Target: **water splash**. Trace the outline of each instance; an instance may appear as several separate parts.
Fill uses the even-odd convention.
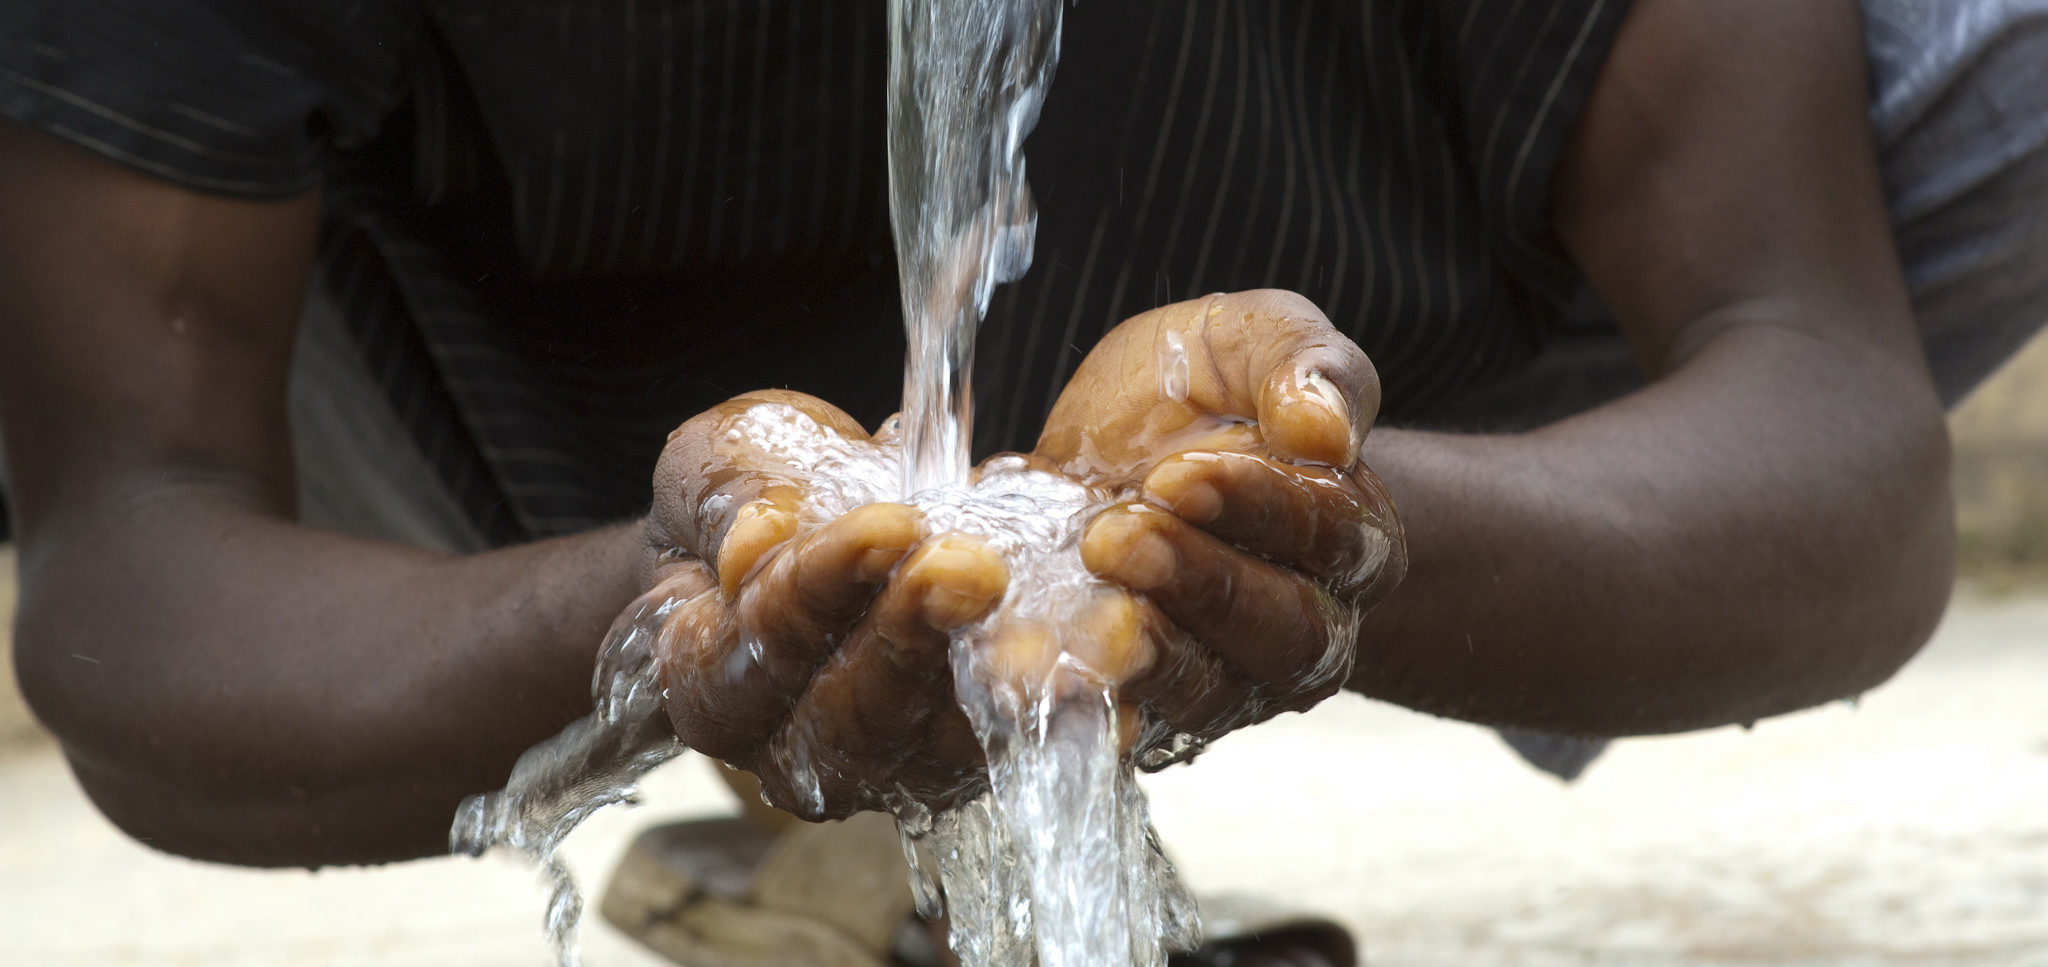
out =
[[[601,648],[593,683],[596,709],[520,756],[504,789],[466,799],[459,808],[450,835],[451,853],[477,856],[495,847],[511,849],[535,863],[550,892],[543,925],[560,967],[575,967],[580,963],[575,936],[584,905],[573,876],[556,854],[561,843],[584,819],[608,805],[636,802],[638,779],[683,751],[664,715],[652,643],[659,629],[681,600],[644,600],[638,608],[617,622]]]
[[[954,530],[983,537],[1011,568],[1010,588],[990,617],[956,634],[952,652],[956,696],[969,718],[989,762],[989,794],[941,818],[932,835],[939,874],[951,912],[951,945],[967,967],[1022,967],[1026,965],[1163,964],[1165,945],[1184,950],[1200,942],[1194,907],[1151,834],[1146,803],[1124,751],[1124,726],[1137,710],[1118,703],[1113,667],[1120,663],[1113,643],[1093,638],[1081,617],[1116,593],[1082,565],[1077,544],[1086,521],[1116,496],[1031,467],[1020,457],[991,460],[971,485],[930,490],[913,498],[935,531]]]

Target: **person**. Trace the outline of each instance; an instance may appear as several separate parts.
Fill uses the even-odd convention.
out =
[[[1058,459],[1107,426],[1133,436],[1151,512],[1124,505],[1092,524],[1090,565],[1158,608],[1146,644],[1233,674],[1227,698],[1312,702],[1302,643],[1330,633],[1303,600],[1377,601],[1346,648],[1352,691],[1531,736],[1613,737],[1745,723],[1875,688],[1922,646],[1947,602],[1953,545],[1943,412],[2041,324],[2040,220],[2022,217],[2043,184],[2040,3],[1980,1],[1944,14],[1900,2],[1406,0],[1349,4],[1081,3],[1068,11],[1061,68],[1028,151],[1041,212],[1036,270],[996,294],[977,361],[978,442]],[[785,612],[790,670],[749,693],[712,681],[675,701],[679,734],[783,784],[763,750],[791,718],[822,719],[855,777],[922,750],[924,718],[865,722],[844,689],[807,689],[821,647],[891,601],[941,588],[969,604],[898,629],[927,644],[990,598],[985,561],[890,575],[848,563],[934,554],[914,519],[865,520],[792,537],[772,502],[718,520],[677,523],[685,472],[646,485],[670,428],[763,385],[804,391],[849,435],[892,409],[901,344],[886,228],[882,13],[866,4],[315,2],[17,0],[0,26],[0,429],[22,565],[18,674],[96,805],[135,838],[184,855],[257,866],[379,862],[442,853],[455,803],[501,783],[519,752],[587,710],[592,653],[613,618],[663,572],[723,607]],[[1163,327],[1211,340],[1219,413],[1316,443],[1156,476],[1176,452],[1128,416],[1165,405],[1143,338]],[[1406,535],[1405,580],[1393,592],[1334,573],[1303,480],[1335,472],[1360,494],[1382,480]],[[1180,663],[1159,661],[1133,678],[1163,704]],[[1189,300],[1216,290],[1226,324],[1208,331]],[[777,714],[698,717],[742,705]]]

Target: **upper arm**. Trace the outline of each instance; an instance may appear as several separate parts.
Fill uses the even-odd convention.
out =
[[[1651,383],[1632,395],[1539,432],[1540,443],[1597,463],[1603,490],[1578,497],[1618,538],[1603,548],[1637,566],[1622,588],[1646,601],[1715,600],[1713,653],[1740,688],[1697,716],[1772,714],[1871,687],[1923,645],[1945,605],[1952,582],[1954,536],[1946,428],[1896,254],[1869,127],[1861,25],[1853,0],[1637,0],[1552,181],[1553,214],[1559,233],[1623,332]]]
[[[1868,120],[1861,24],[1852,0],[1638,0],[1622,29],[1552,182],[1552,210],[1560,235],[1625,332],[1649,376],[1665,376],[1726,327],[1753,322],[1789,327],[1859,352],[1871,349],[1926,381],[1883,200]]]
[[[142,174],[22,125],[0,120],[0,293],[0,430],[6,442],[7,476],[25,550],[33,562],[44,537],[101,516],[137,488],[193,484],[224,488],[275,513],[289,513],[292,488],[284,389],[301,300],[312,258],[319,213],[316,191],[281,201],[248,201],[200,194]]]

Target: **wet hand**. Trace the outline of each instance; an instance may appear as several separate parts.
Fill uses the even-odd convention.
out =
[[[680,602],[665,614],[656,639],[669,718],[685,745],[758,775],[771,803],[810,819],[834,818],[882,805],[889,794],[940,804],[956,798],[983,773],[982,754],[953,695],[948,659],[949,631],[980,618],[1002,595],[1008,581],[1003,562],[978,541],[958,534],[931,536],[916,509],[858,493],[877,446],[855,420],[820,399],[785,391],[762,391],[735,398],[690,420],[672,434],[658,466],[648,537],[653,559],[648,598]],[[855,508],[834,516],[834,505]]]
[[[1366,356],[1300,295],[1257,290],[1166,306],[1130,319],[1103,337],[1055,404],[1034,455],[1067,473],[1120,492],[1129,498],[1099,513],[1083,535],[1081,551],[1088,569],[1134,595],[1125,699],[1141,702],[1153,724],[1206,739],[1285,711],[1306,709],[1337,691],[1350,674],[1359,616],[1399,581],[1407,562],[1400,524],[1383,486],[1357,456],[1379,406],[1378,379]]]

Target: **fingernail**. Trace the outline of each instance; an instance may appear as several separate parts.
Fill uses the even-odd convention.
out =
[[[1113,512],[1100,517],[1085,538],[1083,548],[1084,562],[1098,573],[1138,590],[1149,590],[1165,584],[1174,574],[1175,556],[1171,544],[1130,512]]]
[[[853,580],[863,584],[870,584],[882,581],[902,558],[905,552],[903,548],[895,547],[877,547],[863,550],[857,556],[852,567]]]
[[[950,630],[977,619],[989,610],[1003,594],[1007,586],[1007,570],[980,541],[957,534],[945,534],[929,545],[913,566],[922,579],[931,582],[920,602],[923,615],[929,625],[940,630]]]
[[[942,586],[928,588],[921,603],[925,621],[933,628],[941,630],[950,630],[966,624],[978,617],[987,609],[990,603],[986,598],[968,596]]]
[[[796,518],[768,501],[760,500],[748,504],[738,511],[721,544],[718,556],[720,583],[728,596],[736,595],[741,582],[765,551],[793,536],[796,526]]]
[[[1317,400],[1333,414],[1341,418],[1345,418],[1347,408],[1341,392],[1326,376],[1319,372],[1310,371],[1304,379],[1304,392],[1307,397]]]
[[[924,535],[922,520],[914,509],[900,504],[878,503],[858,508],[841,519],[840,526],[850,522],[858,527],[856,539],[867,546],[857,554],[852,563],[853,578],[863,583],[872,583],[882,580]]]
[[[1174,460],[1161,465],[1148,476],[1144,486],[1148,495],[1167,506],[1180,518],[1198,526],[1210,523],[1222,514],[1223,502],[1220,493],[1209,481],[1204,469],[1184,460]]]
[[[1268,428],[1270,441],[1299,457],[1340,466],[1348,466],[1355,456],[1347,406],[1338,388],[1320,373],[1310,372],[1299,380],[1296,394],[1280,407],[1278,426]]]

